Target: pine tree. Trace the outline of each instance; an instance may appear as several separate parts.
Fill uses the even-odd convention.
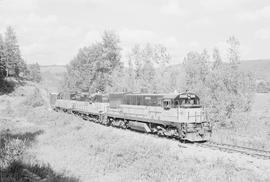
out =
[[[0,34],[0,79],[3,79],[6,75],[6,65],[5,54],[4,50],[5,52],[5,47],[4,42],[2,36],[2,34]]]
[[[27,68],[21,56],[20,50],[15,32],[12,27],[9,26],[6,31],[5,34],[5,53],[6,61],[7,65],[15,69],[15,76],[18,77],[20,73],[24,73],[25,72]]]

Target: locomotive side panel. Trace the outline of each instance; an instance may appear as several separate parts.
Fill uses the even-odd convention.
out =
[[[79,115],[85,119],[89,119],[102,124],[125,128],[129,128],[139,130],[146,132],[156,133],[160,135],[170,136],[193,141],[203,141],[208,140],[211,134],[211,128],[205,117],[202,107],[197,104],[195,108],[192,104],[188,103],[183,108],[178,102],[173,107],[149,106],[148,103],[155,104],[157,103],[153,101],[159,100],[160,95],[156,96],[151,95],[151,100],[149,95],[145,96],[142,95],[129,97],[135,100],[126,102],[137,102],[141,104],[141,100],[137,98],[145,97],[144,104],[147,103],[147,105],[128,105],[123,103],[124,94],[114,94],[107,102],[103,102],[103,98],[98,102],[91,103],[84,101],[57,99],[54,106],[57,110],[59,108],[62,110],[75,113]],[[171,103],[175,103],[175,100],[170,101],[171,98],[167,96],[167,98]]]

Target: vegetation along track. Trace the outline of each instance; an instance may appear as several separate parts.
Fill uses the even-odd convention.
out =
[[[185,141],[179,141],[182,143],[189,144],[193,143],[198,146],[201,147],[214,149],[230,153],[238,153],[254,157],[261,159],[270,160],[270,151],[268,151],[252,148],[245,147],[234,145],[218,143],[210,141],[203,142],[197,143]],[[90,121],[94,123],[101,124],[94,118],[84,117],[80,115],[77,113],[72,113],[72,112],[68,114],[74,114],[72,115],[78,116],[83,119],[86,120]],[[168,139],[177,139],[174,137],[169,137],[157,135],[160,137]],[[179,147],[187,148],[186,147],[186,146],[179,145]],[[158,136],[155,134],[150,134],[153,136]],[[112,127],[119,128],[119,127],[112,126]]]
[[[266,151],[252,148],[240,146],[227,144],[218,143],[210,141],[203,143],[197,143],[195,144],[201,147],[217,149],[218,150],[227,152],[231,153],[235,152],[247,155],[258,158],[268,160],[270,160],[270,151]]]

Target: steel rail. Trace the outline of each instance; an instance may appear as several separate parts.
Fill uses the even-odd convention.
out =
[[[197,143],[198,146],[203,147],[217,149],[221,151],[229,152],[230,153],[235,152],[250,156],[262,159],[266,159],[269,160],[270,158],[270,151],[267,151],[259,149],[252,148],[241,146],[228,144],[220,143],[209,141],[208,142],[202,143]]]
[[[268,151],[252,148],[241,146],[233,145],[229,144],[219,143],[211,141],[207,141],[203,143],[198,143],[190,142],[182,141],[180,140],[181,143],[190,144],[194,144],[200,147],[216,149],[221,151],[231,153],[233,152],[242,154],[254,157],[261,159],[270,160],[270,151]],[[103,125],[102,123],[98,122],[98,120],[94,118],[84,117],[80,115],[74,114],[76,113],[70,113],[73,115],[89,121],[96,124]],[[176,139],[175,137],[161,136],[157,134],[150,133],[148,134],[154,137],[156,137],[170,139]],[[111,126],[111,127],[124,129],[116,126]],[[185,146],[180,146],[178,147],[182,147],[186,148]]]

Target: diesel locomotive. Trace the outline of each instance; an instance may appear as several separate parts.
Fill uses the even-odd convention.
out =
[[[153,133],[158,135],[176,138],[181,140],[185,140],[194,142],[199,141],[207,141],[211,136],[212,129],[206,113],[200,103],[200,99],[196,94],[189,92],[183,92],[185,93],[163,94],[120,93],[100,94],[95,94],[90,96],[86,93],[74,94],[64,94],[52,95],[51,102],[54,110],[60,110],[76,114],[87,120],[91,120],[104,125],[117,127],[125,129],[130,129],[148,133]]]

